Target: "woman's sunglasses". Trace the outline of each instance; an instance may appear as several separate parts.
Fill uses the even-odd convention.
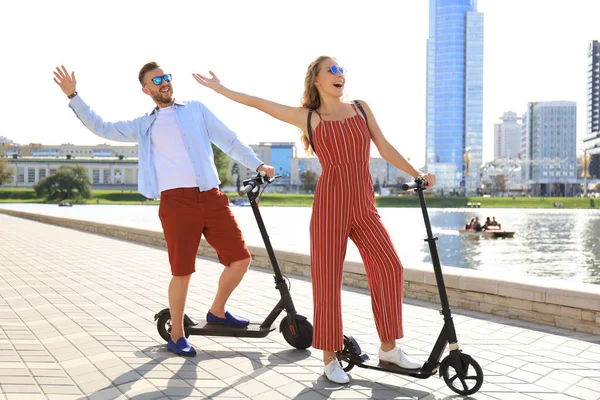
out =
[[[171,82],[172,78],[172,76],[171,74],[167,74],[163,76],[159,76],[152,78],[152,82],[157,86],[161,85],[164,79],[165,82]]]
[[[346,71],[343,67],[339,67],[335,65],[333,65],[329,67],[329,71],[333,74],[336,75],[339,73],[341,73],[343,75],[345,75]]]

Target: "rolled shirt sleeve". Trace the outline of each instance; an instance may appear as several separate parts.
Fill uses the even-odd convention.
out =
[[[202,106],[203,115],[210,140],[228,155],[240,162],[251,170],[256,171],[259,166],[263,164],[261,160],[257,158],[253,150],[239,139],[235,133],[231,130],[206,107]]]

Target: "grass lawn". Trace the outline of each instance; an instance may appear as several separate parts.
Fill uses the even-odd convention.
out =
[[[463,208],[468,207],[468,203],[480,203],[480,208],[554,208],[555,203],[561,203],[565,209],[581,209],[600,208],[600,199],[578,198],[563,197],[559,198],[536,198],[518,197],[514,199],[510,197],[461,197],[443,198],[427,195],[426,200],[428,206],[432,208]],[[93,190],[91,199],[70,200],[76,204],[159,204],[153,200],[147,200],[141,195],[135,191],[123,190]],[[262,195],[260,199],[260,205],[267,206],[311,206],[313,202],[313,195],[299,194],[267,194]],[[36,199],[34,190],[26,188],[0,188],[0,203],[44,203],[45,199]],[[410,194],[403,196],[378,196],[376,199],[378,207],[419,207],[418,197]],[[232,199],[240,199],[237,194],[231,193],[227,195]]]

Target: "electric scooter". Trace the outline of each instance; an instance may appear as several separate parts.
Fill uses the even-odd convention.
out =
[[[280,292],[280,300],[262,323],[251,322],[247,327],[234,327],[220,323],[210,323],[204,320],[197,321],[184,314],[184,329],[186,338],[191,335],[212,336],[226,336],[260,338],[265,337],[271,332],[275,330],[273,324],[278,316],[285,310],[287,314],[281,321],[279,328],[288,344],[297,349],[306,349],[312,345],[313,327],[306,317],[297,313],[292,300],[289,288],[280,269],[262,218],[258,206],[259,191],[262,186],[272,183],[278,176],[269,179],[261,172],[256,177],[242,181],[244,186],[239,190],[239,195],[247,195],[259,228],[273,268],[276,289]],[[154,319],[157,323],[157,328],[160,335],[165,341],[169,341],[171,330],[171,318],[169,308],[165,308],[155,315]]]
[[[428,359],[420,369],[405,369],[393,364],[385,364],[373,361],[370,362],[367,354],[362,353],[360,346],[352,336],[344,336],[344,348],[336,354],[344,370],[348,372],[355,366],[362,368],[373,369],[420,378],[427,378],[437,373],[443,378],[447,386],[453,391],[461,395],[471,395],[479,390],[483,382],[483,372],[479,364],[470,356],[460,350],[451,313],[436,245],[437,237],[433,237],[429,218],[423,192],[427,183],[423,178],[418,178],[413,182],[403,185],[403,190],[415,190],[418,194],[427,233],[426,243],[428,242],[439,293],[442,308],[439,313],[444,316],[444,324],[437,340]],[[447,345],[449,345],[449,354],[439,363]]]

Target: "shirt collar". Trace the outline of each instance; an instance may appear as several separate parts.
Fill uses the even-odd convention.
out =
[[[174,101],[174,105],[180,106],[184,106],[185,104],[182,102],[175,99]],[[153,111],[149,114],[152,115],[159,110],[158,106],[157,106],[152,110]]]

